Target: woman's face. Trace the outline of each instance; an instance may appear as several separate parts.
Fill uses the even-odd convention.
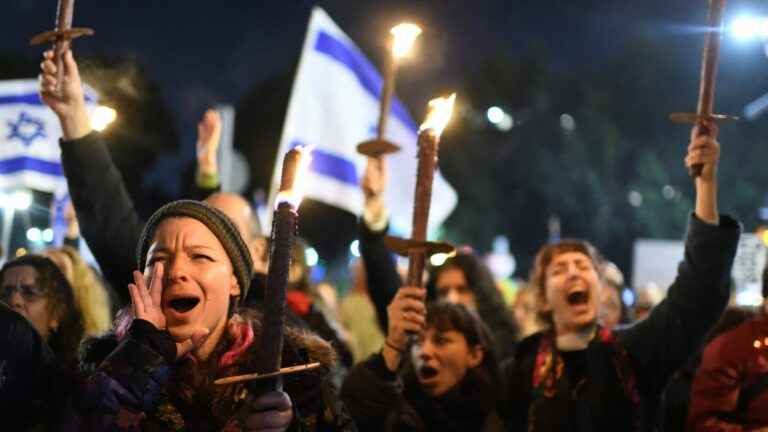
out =
[[[51,332],[59,326],[58,320],[50,310],[45,288],[39,285],[38,273],[32,266],[22,265],[8,268],[4,273],[0,290],[0,299],[12,309],[27,319],[46,342]]]
[[[164,268],[163,287],[161,306],[166,319],[167,328],[176,341],[187,340],[198,328],[205,327],[213,334],[215,330],[221,329],[225,326],[231,296],[239,296],[240,289],[227,253],[215,235],[202,223],[195,219],[185,217],[177,218],[167,218],[160,223],[148,251],[144,276],[148,284],[151,279],[153,265],[158,262],[162,263]]]
[[[469,286],[464,273],[461,269],[455,267],[451,267],[440,271],[436,279],[435,284],[438,298],[453,304],[461,304],[470,310],[476,310],[476,305],[475,296]]]
[[[601,283],[596,270],[590,258],[581,252],[564,252],[554,257],[546,269],[545,293],[544,302],[541,308],[552,312],[552,318],[558,335],[582,331],[596,323],[601,297]]]
[[[413,362],[419,382],[426,393],[434,397],[441,396],[451,389],[464,379],[468,370],[480,365],[484,355],[483,349],[479,345],[472,347],[468,345],[466,339],[462,333],[454,330],[442,331],[432,327],[424,332],[412,351]]]

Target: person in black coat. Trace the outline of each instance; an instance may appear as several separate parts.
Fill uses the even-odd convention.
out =
[[[351,370],[343,385],[341,396],[361,431],[493,431],[502,430],[502,424],[494,408],[500,397],[497,359],[489,331],[479,318],[463,306],[442,302],[430,305],[425,316],[414,310],[423,298],[424,290],[417,288],[402,288],[389,307],[390,330],[381,353],[374,355]],[[411,350],[407,350],[407,332],[422,331]]]
[[[66,53],[64,64],[65,72],[61,95],[55,95],[46,87],[56,80],[56,66],[52,59],[52,51],[47,51],[41,64],[41,99],[56,113],[62,128],[62,138],[60,142],[62,166],[66,175],[68,188],[79,223],[80,233],[88,244],[106,280],[117,291],[120,307],[130,304],[130,297],[126,288],[132,281],[132,251],[136,244],[145,222],[140,216],[126,188],[121,174],[110,156],[107,143],[103,137],[92,129],[86,108],[83,88],[77,64],[71,52]],[[218,143],[218,116],[208,111],[198,126],[198,176],[191,194],[194,199],[205,200],[231,218],[249,247],[257,271],[265,271],[265,245],[258,224],[247,201],[237,195],[219,192],[219,185],[215,175],[209,171],[215,170],[215,156]]]
[[[24,317],[0,302],[0,415],[3,425],[11,430],[25,430],[44,423],[46,418],[43,413],[50,411],[50,391],[51,377],[49,373],[54,363],[53,353],[44,342],[38,333]]]
[[[102,270],[105,278],[115,289],[120,299],[120,307],[131,303],[126,287],[132,282],[132,252],[145,223],[139,216],[126,189],[120,173],[110,157],[105,140],[91,128],[85,107],[85,101],[77,64],[70,51],[65,57],[65,79],[62,96],[55,96],[46,90],[46,85],[56,79],[56,66],[51,60],[52,52],[46,52],[42,65],[41,98],[58,116],[62,127],[61,156],[70,194],[80,223],[80,229]],[[218,182],[210,178],[216,175],[215,150],[218,141],[216,116],[208,111],[198,127],[198,174],[196,195],[224,213],[232,220],[248,247],[253,260],[255,287],[243,304],[260,310],[266,278],[266,241],[260,234],[259,224],[246,200],[235,194],[218,192]],[[294,312],[289,312],[288,320],[295,325],[311,329],[330,339],[346,366],[351,366],[351,356],[345,343],[322,318],[315,315],[315,321],[308,322]]]
[[[740,233],[740,226],[734,219],[718,214],[716,198],[716,169],[720,154],[716,125],[707,125],[713,134],[700,135],[697,127],[693,131],[685,165],[703,164],[703,172],[696,180],[696,208],[690,218],[683,262],[665,300],[654,309],[648,318],[628,328],[612,332],[597,326],[601,285],[601,260],[592,245],[580,240],[565,240],[543,247],[536,256],[530,283],[537,291],[541,315],[551,324],[551,329],[531,336],[519,344],[514,360],[505,366],[508,399],[500,408],[511,431],[649,431],[655,429],[661,394],[671,375],[685,363],[699,348],[706,333],[717,321],[728,302],[730,273]]]
[[[460,252],[457,256],[449,259],[442,265],[430,268],[430,275],[427,287],[427,297],[430,301],[442,300],[463,305],[484,317],[497,345],[497,350],[502,358],[512,355],[516,344],[517,327],[510,309],[506,306],[489,269],[477,256],[469,252]],[[360,251],[365,267],[369,294],[377,312],[377,316],[382,330],[388,328],[386,309],[402,284],[402,280],[397,272],[393,256],[387,249],[384,238],[388,230],[388,211],[383,201],[383,197],[387,174],[386,161],[381,158],[370,158],[361,183],[365,198],[364,212],[359,224]]]

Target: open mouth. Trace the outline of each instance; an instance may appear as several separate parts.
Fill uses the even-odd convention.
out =
[[[436,369],[429,366],[422,366],[419,370],[419,375],[422,379],[426,380],[430,379],[434,377],[439,373]]]
[[[200,299],[196,297],[181,297],[168,301],[168,306],[175,311],[179,313],[184,313],[189,311],[193,309],[197,306],[200,301]]]
[[[573,305],[580,305],[587,304],[589,300],[588,292],[584,291],[573,291],[567,295],[566,301],[567,299],[568,304]]]

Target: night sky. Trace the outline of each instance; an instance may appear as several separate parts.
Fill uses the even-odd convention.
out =
[[[426,30],[419,42],[417,59],[402,69],[398,79],[398,92],[418,117],[422,113],[413,101],[425,101],[440,92],[455,88],[461,95],[461,77],[472,73],[475,66],[496,53],[515,55],[537,45],[549,53],[551,65],[560,71],[598,66],[634,38],[691,39],[691,57],[680,61],[691,62],[692,86],[696,85],[701,43],[701,25],[706,19],[706,0],[560,0],[388,1],[332,0],[316,2],[290,0],[277,2],[230,0],[217,1],[145,0],[76,0],[74,25],[94,27],[97,37],[76,41],[76,54],[134,58],[159,85],[182,138],[180,154],[166,156],[151,171],[173,177],[193,156],[196,121],[207,106],[219,103],[235,104],[246,92],[274,75],[291,73],[303,41],[312,5],[321,5],[376,64],[380,64],[388,28],[405,19],[419,23]],[[27,46],[29,37],[53,26],[57,0],[4,0],[0,10],[0,53],[36,58],[43,49]],[[722,69],[735,62],[738,67],[762,68],[754,71],[763,74],[768,66],[758,44],[736,44],[726,38],[723,47]],[[728,2],[726,23],[734,16],[748,12],[768,14],[768,1],[732,0]],[[168,169],[169,162],[179,169]]]
[[[630,0],[566,0],[384,1],[338,0],[315,2],[290,0],[277,2],[230,0],[217,1],[99,0],[76,0],[74,25],[93,27],[97,33],[95,38],[76,42],[76,53],[119,55],[135,58],[162,87],[184,137],[194,138],[184,131],[193,130],[197,118],[208,103],[236,103],[246,90],[268,77],[291,68],[300,49],[311,7],[316,4],[321,5],[378,65],[387,28],[404,19],[413,19],[426,29],[420,44],[420,60],[404,70],[399,83],[400,93],[416,91],[429,95],[451,85],[461,74],[471,72],[474,63],[497,52],[517,54],[533,43],[541,44],[552,53],[552,64],[564,68],[599,63],[631,38],[641,35],[656,37],[690,37],[690,25],[703,22],[706,12],[706,1]],[[30,36],[53,26],[57,0],[4,0],[0,15],[0,52],[35,56],[40,50],[26,45]],[[745,11],[766,11],[765,2],[732,0],[728,4],[728,16]]]

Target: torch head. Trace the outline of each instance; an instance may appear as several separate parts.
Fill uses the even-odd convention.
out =
[[[304,175],[311,160],[311,147],[303,146],[297,146],[289,151],[284,158],[283,165],[280,188],[275,203],[277,208],[282,202],[287,202],[292,205],[294,209],[299,206],[303,198],[305,183]]]
[[[432,130],[435,135],[440,136],[452,117],[453,108],[456,94],[455,93],[448,97],[442,97],[434,99],[429,102],[429,106],[428,113],[425,120],[421,125],[419,131]]]
[[[411,23],[402,23],[390,29],[390,32],[393,36],[392,54],[395,60],[399,60],[399,59],[407,56],[413,45],[416,38],[420,35],[422,31],[420,27]]]

